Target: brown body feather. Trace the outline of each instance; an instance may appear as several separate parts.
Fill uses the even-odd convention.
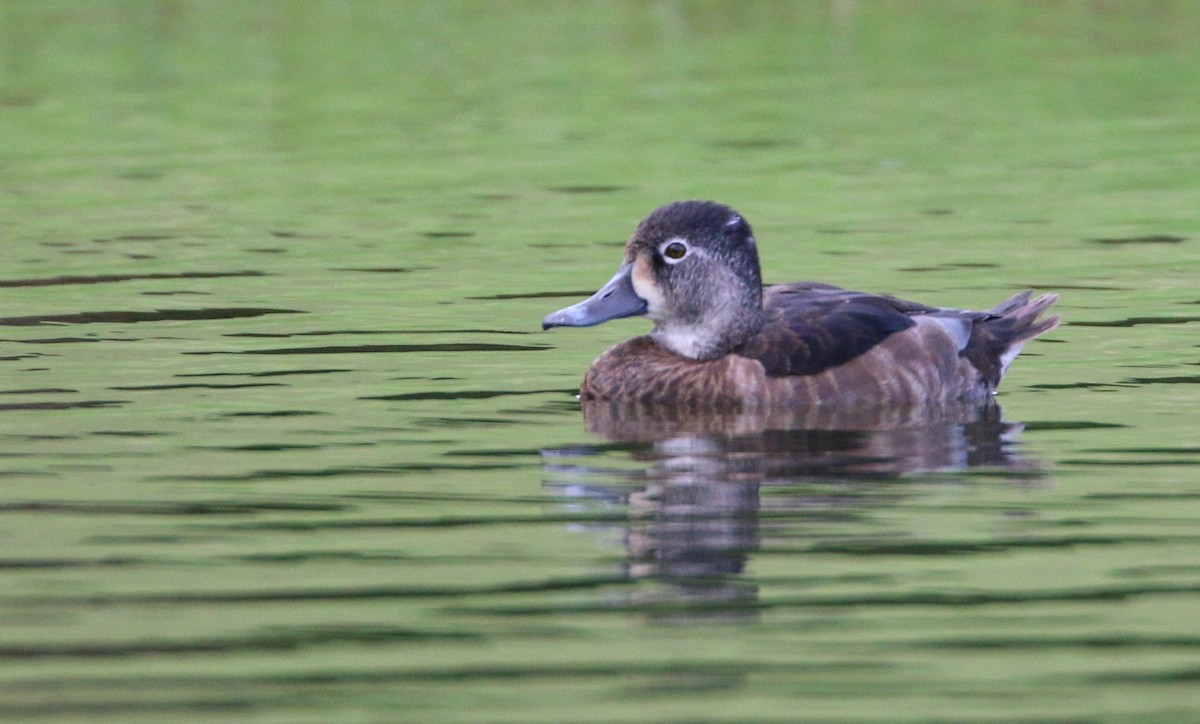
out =
[[[755,336],[731,353],[713,360],[691,360],[667,351],[647,334],[618,344],[594,361],[579,390],[582,399],[693,407],[740,408],[837,404],[843,407],[902,406],[954,400],[979,400],[993,394],[1008,363],[1024,342],[1058,325],[1058,317],[1036,320],[1057,298],[1049,294],[1030,301],[1030,292],[1018,294],[987,312],[944,310],[882,296],[863,294],[817,284],[792,284],[764,289],[765,325]]]

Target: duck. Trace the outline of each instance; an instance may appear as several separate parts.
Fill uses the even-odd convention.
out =
[[[818,407],[889,408],[989,400],[1025,343],[1059,325],[1060,316],[1041,316],[1058,300],[1058,294],[1017,293],[988,310],[978,311],[925,305],[882,294],[863,293],[813,281],[763,286],[755,236],[743,215],[715,201],[679,201],[659,207],[642,220],[625,246],[624,259],[613,277],[589,298],[544,316],[541,327],[586,327],[621,318],[643,315],[653,322],[653,330],[609,348],[590,365],[579,388],[580,400],[708,410],[789,409]]]

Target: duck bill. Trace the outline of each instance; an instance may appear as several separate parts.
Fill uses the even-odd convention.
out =
[[[633,287],[631,274],[633,263],[623,264],[612,279],[588,299],[545,316],[542,325],[544,329],[559,326],[569,326],[582,327],[595,325],[614,319],[645,314],[647,310],[647,302],[636,294]]]

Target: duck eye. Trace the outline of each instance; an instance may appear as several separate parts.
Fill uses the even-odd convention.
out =
[[[678,242],[672,242],[664,247],[662,254],[669,259],[674,260],[680,260],[686,255],[688,250],[685,244]]]

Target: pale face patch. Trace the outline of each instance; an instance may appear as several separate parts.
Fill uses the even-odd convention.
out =
[[[635,259],[631,274],[631,280],[633,288],[638,297],[646,301],[647,305],[646,316],[655,321],[660,320],[665,312],[665,296],[656,282],[651,261],[646,254],[641,254]]]

